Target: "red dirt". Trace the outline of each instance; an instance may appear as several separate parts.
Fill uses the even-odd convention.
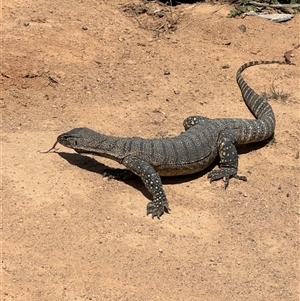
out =
[[[297,66],[279,65],[257,66],[244,72],[245,80],[259,93],[268,91],[273,82],[279,92],[290,94],[287,100],[269,100],[277,117],[275,143],[240,149],[239,173],[248,176],[248,183],[232,179],[226,191],[222,182],[209,183],[205,172],[195,176],[164,179],[164,186],[172,211],[158,220],[145,215],[149,195],[140,180],[122,182],[105,180],[99,173],[104,166],[118,166],[115,162],[97,157],[80,156],[60,146],[58,153],[43,154],[39,153],[50,148],[58,135],[75,127],[86,126],[107,134],[122,136],[163,137],[176,135],[183,130],[182,121],[188,116],[196,114],[209,117],[232,117],[251,118],[235,81],[235,73],[240,65],[250,60],[267,59],[282,59],[284,53],[299,44],[299,14],[287,23],[279,24],[255,17],[231,19],[226,17],[232,7],[206,4],[182,5],[171,9],[151,3],[147,15],[133,9],[137,4],[121,0],[101,1],[92,0],[74,1],[18,0],[4,3],[2,24],[3,42],[1,71],[3,232],[2,239],[2,300],[56,301],[61,300],[210,300],[299,300],[299,80],[300,50],[295,50],[291,59]],[[162,16],[150,14],[156,9]],[[240,28],[241,24],[247,28],[244,33]],[[166,69],[171,75],[163,75]]]

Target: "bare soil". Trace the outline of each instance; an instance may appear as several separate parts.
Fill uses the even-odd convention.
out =
[[[1,111],[2,115],[2,256],[1,299],[18,301],[63,300],[210,300],[299,300],[299,82],[300,50],[294,50],[291,59],[296,65],[264,65],[251,68],[244,72],[245,80],[259,93],[268,93],[273,83],[278,99],[270,101],[277,118],[275,142],[240,148],[239,173],[248,176],[248,183],[232,179],[226,191],[222,181],[209,183],[206,171],[193,176],[162,179],[172,212],[158,220],[146,215],[146,205],[151,197],[139,179],[123,182],[103,179],[101,173],[106,166],[117,167],[117,163],[99,157],[81,156],[61,146],[57,153],[40,154],[52,146],[58,135],[73,128],[85,126],[104,133],[119,136],[167,137],[176,135],[183,131],[182,120],[191,115],[252,118],[243,101],[234,77],[238,67],[249,60],[282,59],[284,53],[299,44],[299,14],[287,23],[279,24],[256,17],[229,19],[230,6],[205,4],[181,5],[171,9],[157,4],[121,0],[99,1],[94,0],[76,1],[15,0],[5,2],[2,9]]]

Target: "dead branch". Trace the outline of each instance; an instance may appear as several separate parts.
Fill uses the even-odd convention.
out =
[[[293,9],[300,8],[300,4],[273,4],[261,3],[254,1],[249,1],[248,3],[252,5],[263,7],[280,8],[291,8]]]

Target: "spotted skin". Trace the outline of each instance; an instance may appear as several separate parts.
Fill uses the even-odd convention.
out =
[[[125,166],[127,170],[117,169],[109,169],[104,172],[104,176],[117,179],[127,179],[135,175],[139,176],[154,199],[147,205],[147,214],[160,218],[163,213],[171,211],[162,185],[160,176],[171,176],[184,175],[196,173],[206,168],[219,156],[220,160],[220,168],[207,173],[210,182],[223,179],[225,183],[225,189],[228,185],[230,177],[245,181],[246,177],[237,175],[238,167],[238,156],[236,145],[245,144],[265,140],[273,135],[275,127],[275,116],[271,107],[262,96],[258,95],[245,81],[242,76],[242,72],[249,67],[262,64],[283,63],[278,61],[255,61],[244,64],[238,69],[236,78],[245,103],[256,119],[243,119],[225,118],[211,119],[201,116],[191,116],[185,119],[183,123],[185,131],[176,137],[157,139],[145,139],[137,137],[128,137],[128,138],[109,136],[99,133],[87,128],[76,128],[66,133],[59,135],[56,142],[51,150],[59,143],[80,153],[92,154],[112,159]]]
[[[209,118],[202,116],[191,116],[187,118],[186,118],[183,123],[183,125],[185,129],[186,130],[187,130],[193,126],[194,126],[202,122],[204,122],[208,120],[209,120]]]
[[[240,180],[247,181],[247,177],[237,175],[238,165],[238,154],[235,145],[236,138],[238,134],[238,130],[231,130],[221,134],[218,147],[220,160],[220,169],[212,171],[208,173],[208,178],[210,178],[210,182],[221,179],[223,178],[225,183],[225,188],[227,188],[229,184],[229,180],[232,176]]]
[[[164,191],[162,185],[161,179],[159,175],[155,170],[152,165],[145,161],[140,159],[139,157],[129,155],[129,156],[125,157],[122,164],[134,173],[141,178],[144,184],[153,197],[152,201],[148,203],[147,208],[147,215],[152,214],[153,219],[155,216],[159,218],[165,212],[169,213],[169,207],[167,199]]]
[[[127,156],[122,162],[123,165],[129,169],[118,169],[120,168],[113,169],[105,169],[102,175],[110,179],[122,180],[123,181],[131,179],[135,176],[139,176],[142,180],[145,186],[152,195],[153,197],[153,201],[149,202],[147,206],[147,215],[152,213],[152,218],[156,216],[159,220],[160,217],[164,212],[169,213],[170,209],[168,203],[165,193],[162,187],[161,179],[159,175],[150,164],[142,160],[137,157],[131,156]]]

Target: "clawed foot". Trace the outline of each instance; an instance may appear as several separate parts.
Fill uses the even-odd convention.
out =
[[[229,179],[234,177],[235,178],[243,181],[247,181],[247,177],[245,176],[241,176],[237,175],[237,170],[234,168],[226,168],[224,167],[217,170],[214,170],[208,173],[208,178],[210,179],[210,183],[217,180],[222,179],[225,183],[225,189],[228,187],[229,183]]]
[[[105,169],[102,174],[104,178],[105,177],[107,177],[109,179],[113,179],[120,180],[124,181],[129,179],[135,176],[135,174],[130,171],[126,169]]]
[[[167,200],[161,201],[162,200],[155,201],[155,198],[153,201],[148,203],[147,206],[147,215],[152,214],[152,218],[156,217],[155,216],[159,219],[163,214],[164,212],[169,213],[170,209]]]

